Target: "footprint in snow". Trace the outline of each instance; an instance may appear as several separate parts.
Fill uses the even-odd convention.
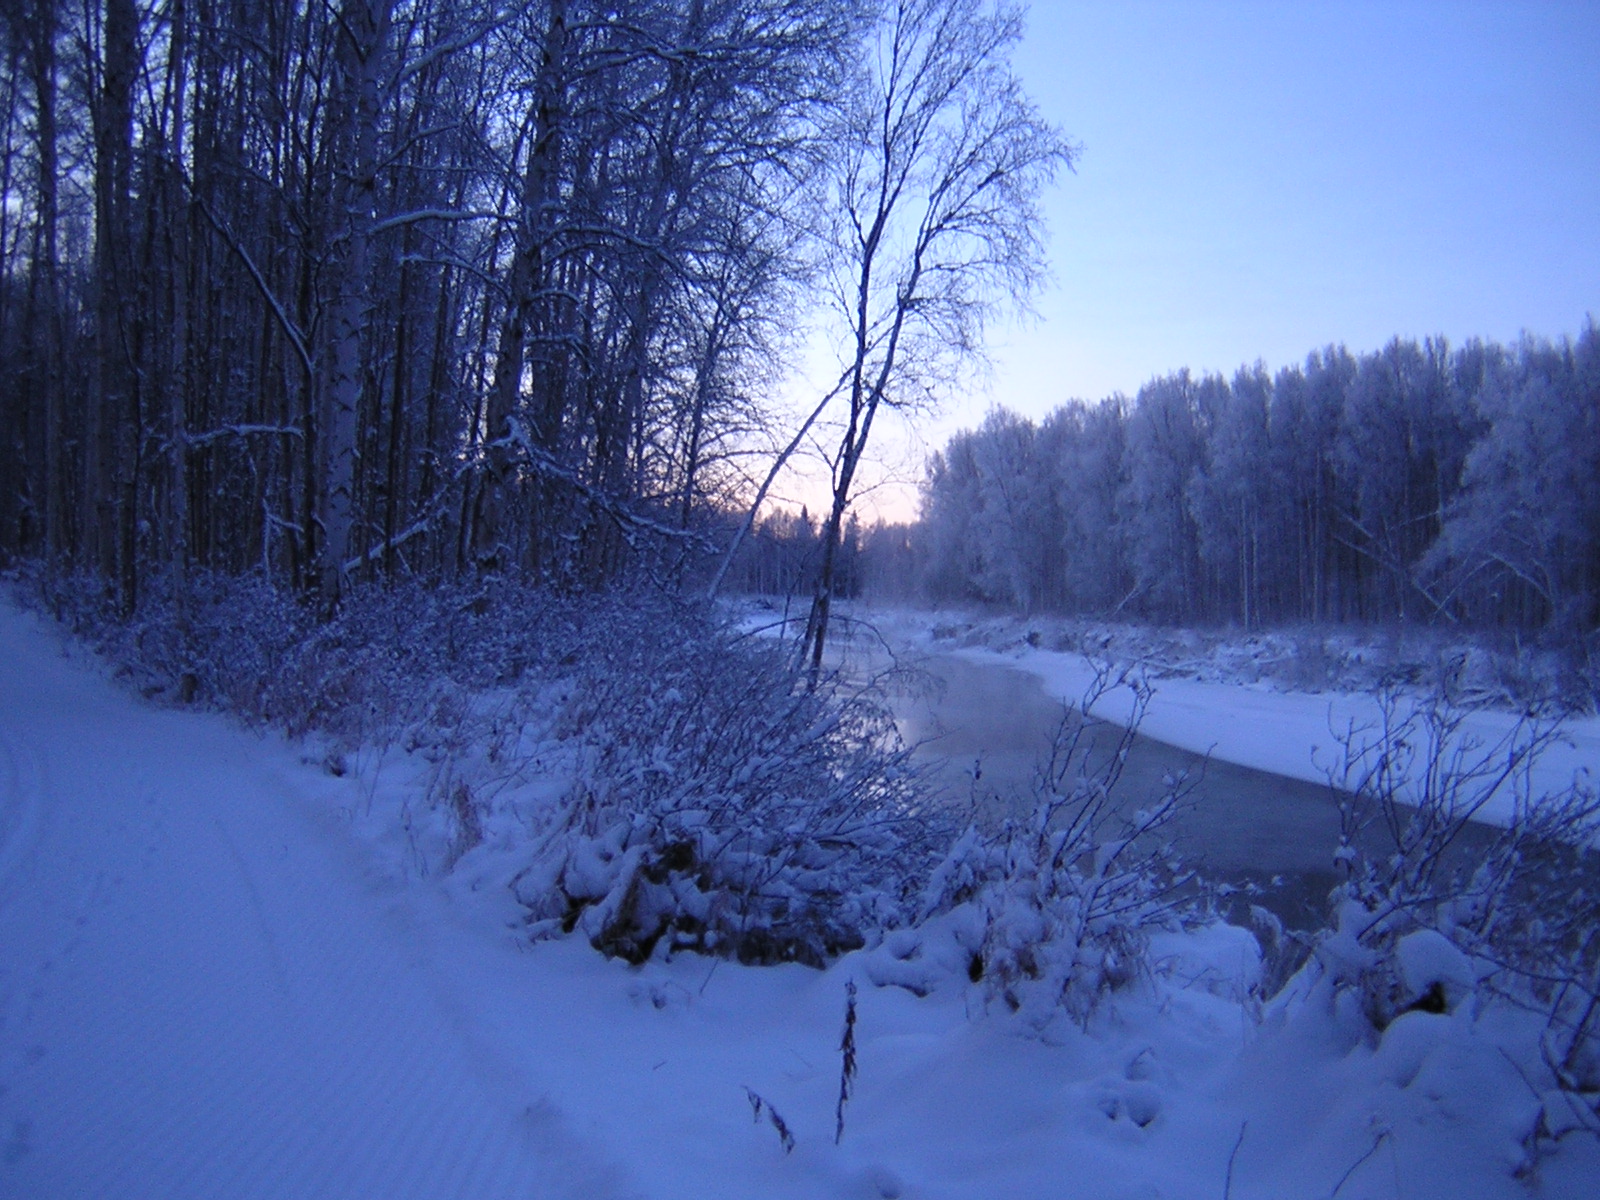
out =
[[[1129,1123],[1141,1129],[1148,1128],[1160,1116],[1163,1104],[1161,1088],[1147,1080],[1119,1080],[1102,1085],[1097,1091],[1096,1105],[1101,1113],[1114,1123]]]

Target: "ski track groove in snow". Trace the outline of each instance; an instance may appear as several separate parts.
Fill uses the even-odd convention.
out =
[[[468,1006],[450,1001],[452,982],[414,939],[391,891],[365,881],[342,829],[304,797],[319,782],[279,743],[231,728],[218,718],[143,708],[51,650],[54,639],[8,605],[0,608],[0,1197],[32,1197],[424,1198],[549,1196],[549,1163],[563,1152],[525,1119],[538,1094],[511,1095],[475,1043]]]
[[[41,797],[42,786],[37,758],[25,745],[19,745],[0,725],[0,906],[4,905],[26,871],[43,832],[42,823],[44,808]]]

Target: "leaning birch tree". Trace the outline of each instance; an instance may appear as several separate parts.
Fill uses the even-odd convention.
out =
[[[1009,57],[1024,28],[1021,8],[987,0],[885,0],[852,88],[839,109],[838,156],[831,188],[834,315],[842,334],[843,431],[832,461],[832,501],[823,529],[822,560],[801,650],[814,675],[821,670],[843,531],[859,466],[881,407],[911,405],[980,356],[986,320],[1004,303],[1023,303],[1045,272],[1039,194],[1062,166],[1071,166],[1077,150],[1040,115],[1013,74]]]

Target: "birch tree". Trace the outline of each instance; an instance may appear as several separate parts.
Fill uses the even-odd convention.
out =
[[[1041,117],[1011,72],[1010,55],[1024,28],[1020,9],[983,0],[887,0],[867,41],[865,57],[841,105],[834,138],[840,150],[830,187],[834,318],[842,351],[842,431],[832,459],[832,501],[823,528],[822,560],[801,651],[820,672],[834,594],[839,550],[854,485],[877,415],[885,405],[910,407],[936,394],[941,385],[981,356],[985,322],[1002,302],[1024,301],[1045,273],[1038,194],[1073,157],[1075,149]]]
[[[1185,619],[1198,611],[1200,598],[1200,569],[1197,532],[1189,499],[1189,485],[1200,465],[1203,444],[1196,382],[1186,370],[1152,381],[1140,390],[1127,425],[1126,478],[1119,500],[1119,520],[1130,540],[1130,556],[1142,608],[1164,619]]]
[[[334,118],[330,138],[338,174],[332,271],[334,289],[320,418],[324,459],[321,522],[323,533],[321,584],[324,605],[336,604],[343,587],[344,573],[354,547],[357,441],[364,378],[362,353],[367,321],[372,306],[371,279],[379,146],[380,91],[388,73],[387,59],[394,0],[346,0],[340,9]]]

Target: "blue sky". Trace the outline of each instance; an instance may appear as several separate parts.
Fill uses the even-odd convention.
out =
[[[992,330],[993,373],[968,395],[952,397],[907,445],[886,444],[885,457],[914,480],[926,451],[997,403],[1038,417],[1069,398],[1097,399],[1181,367],[1228,372],[1259,358],[1274,370],[1329,342],[1373,350],[1394,336],[1515,339],[1523,331],[1551,337],[1577,333],[1589,312],[1600,320],[1600,2],[1468,2],[1037,0],[1014,62],[1035,102],[1083,149],[1076,174],[1065,174],[1047,199],[1053,276],[1036,299],[1037,319]],[[901,514],[911,501],[885,494],[880,505]]]
[[[1084,147],[1079,169],[1057,185],[1048,203],[1055,279],[1037,302],[1042,322],[1029,330],[997,330],[995,400],[1034,412],[1074,395],[1093,399],[1178,367],[1229,370],[1260,357],[1278,367],[1329,341],[1372,350],[1395,335],[1494,336],[1575,333],[1590,310],[1600,317],[1600,3],[1178,2],[1056,3],[1035,3],[1016,65],[1041,109]]]

